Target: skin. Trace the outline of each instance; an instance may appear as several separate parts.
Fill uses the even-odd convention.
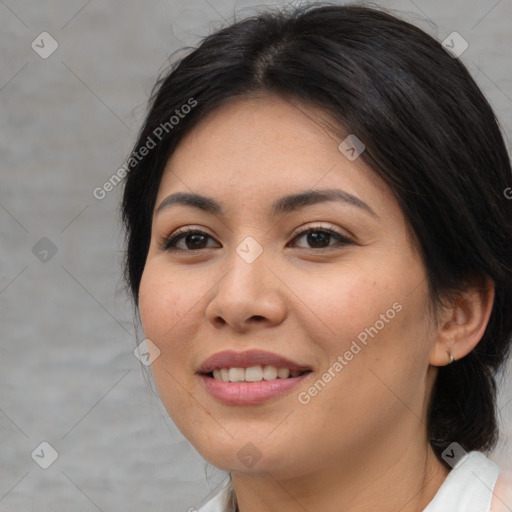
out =
[[[458,360],[470,351],[482,336],[493,304],[492,284],[465,292],[450,306],[439,309],[436,323],[430,311],[425,267],[408,238],[406,221],[390,188],[359,158],[350,162],[337,148],[342,139],[327,128],[326,118],[318,112],[268,94],[228,102],[207,116],[179,145],[166,165],[155,206],[173,192],[194,192],[215,198],[225,209],[224,215],[215,215],[190,206],[174,205],[154,215],[149,253],[140,285],[139,306],[144,333],[161,351],[151,368],[161,399],[176,425],[202,456],[212,464],[231,473],[240,512],[273,511],[421,511],[430,502],[449,472],[435,456],[426,435],[427,405],[438,367],[449,363],[449,350]],[[293,391],[259,405],[230,406],[216,400],[205,389],[195,370],[208,356],[226,349],[241,351],[254,348],[272,351],[313,368],[313,372]],[[343,202],[322,202],[275,218],[270,216],[270,203],[283,195],[320,188],[339,188],[362,199],[376,214]],[[308,404],[300,404],[296,395],[309,389],[366,328],[374,325],[397,302],[402,308]],[[163,250],[160,242],[187,225],[208,234],[198,250],[189,238],[180,240],[175,251]],[[327,236],[317,244],[308,235],[295,236],[299,227],[331,228],[354,242],[344,245]],[[253,263],[247,263],[235,250],[248,235],[254,238],[264,251]],[[261,458],[249,468],[236,454],[249,443]]]
[[[511,510],[512,504],[512,470],[507,470],[502,472],[501,470],[495,486],[494,493],[491,505],[490,512],[507,512]]]

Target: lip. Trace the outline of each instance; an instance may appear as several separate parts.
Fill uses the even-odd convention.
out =
[[[287,368],[291,371],[300,371],[313,370],[309,366],[300,364],[285,357],[271,352],[258,350],[249,350],[242,352],[238,352],[231,350],[228,350],[216,353],[206,359],[197,370],[197,373],[205,375],[211,372],[215,369],[232,368],[245,368],[258,365],[271,365],[280,368]]]
[[[267,381],[251,382],[226,382],[215,379],[206,375],[199,375],[208,392],[215,398],[229,405],[255,405],[263,403],[272,398],[278,397],[287,393],[309,376],[311,372],[309,372],[296,377],[283,379],[279,378]]]
[[[215,398],[229,405],[253,405],[260,404],[272,398],[278,397],[288,392],[306,378],[313,371],[310,366],[304,365],[285,357],[271,352],[253,349],[241,352],[228,350],[216,353],[206,359],[196,371],[207,391]],[[246,368],[256,365],[270,365],[280,368],[286,368],[292,371],[305,371],[309,372],[298,376],[284,379],[278,378],[266,381],[252,382],[226,382],[215,379],[207,374],[216,369],[231,368]]]

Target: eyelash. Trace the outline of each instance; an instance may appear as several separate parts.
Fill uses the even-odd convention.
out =
[[[323,248],[307,248],[314,251],[326,251],[339,246],[353,245],[354,242],[336,231],[322,226],[309,226],[298,231],[293,238],[293,241],[302,236],[312,233],[316,233],[320,232],[329,235],[337,240],[337,243]],[[186,228],[188,227],[180,229],[168,237],[163,239],[160,244],[160,249],[164,251],[180,252],[197,252],[208,248],[196,249],[179,249],[174,246],[178,241],[185,238],[189,235],[195,234],[204,235],[210,238],[213,238],[203,231],[193,228]]]

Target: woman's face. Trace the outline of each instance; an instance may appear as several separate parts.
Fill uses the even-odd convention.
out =
[[[259,473],[269,471],[275,476],[292,476],[375,457],[416,441],[425,431],[427,400],[435,374],[428,360],[437,337],[428,312],[428,290],[425,270],[408,237],[404,217],[389,187],[352,151],[321,125],[319,115],[272,96],[232,101],[209,115],[180,144],[166,166],[157,197],[150,247],[140,286],[140,314],[145,335],[160,351],[151,368],[161,399],[174,422],[204,458],[223,470]],[[241,353],[251,350],[271,352],[311,371],[298,377],[277,379],[265,358],[240,361],[218,360],[216,367],[256,367],[249,371],[216,372],[237,379],[261,379],[263,369],[263,382],[223,382],[198,373],[208,357],[226,350]],[[213,199],[219,208],[213,211],[171,200],[156,213],[163,200],[176,193],[197,194]],[[282,201],[282,197],[321,191],[340,191],[329,200]],[[202,232],[172,240],[183,227]],[[311,234],[298,233],[312,227]]]

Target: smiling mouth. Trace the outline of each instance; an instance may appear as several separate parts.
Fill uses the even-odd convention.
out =
[[[239,367],[216,369],[208,373],[202,374],[218,381],[229,382],[245,382],[249,383],[281,379],[290,379],[298,377],[311,372],[311,370],[297,371],[291,371],[287,368],[281,368],[271,365],[256,365],[245,368]]]

